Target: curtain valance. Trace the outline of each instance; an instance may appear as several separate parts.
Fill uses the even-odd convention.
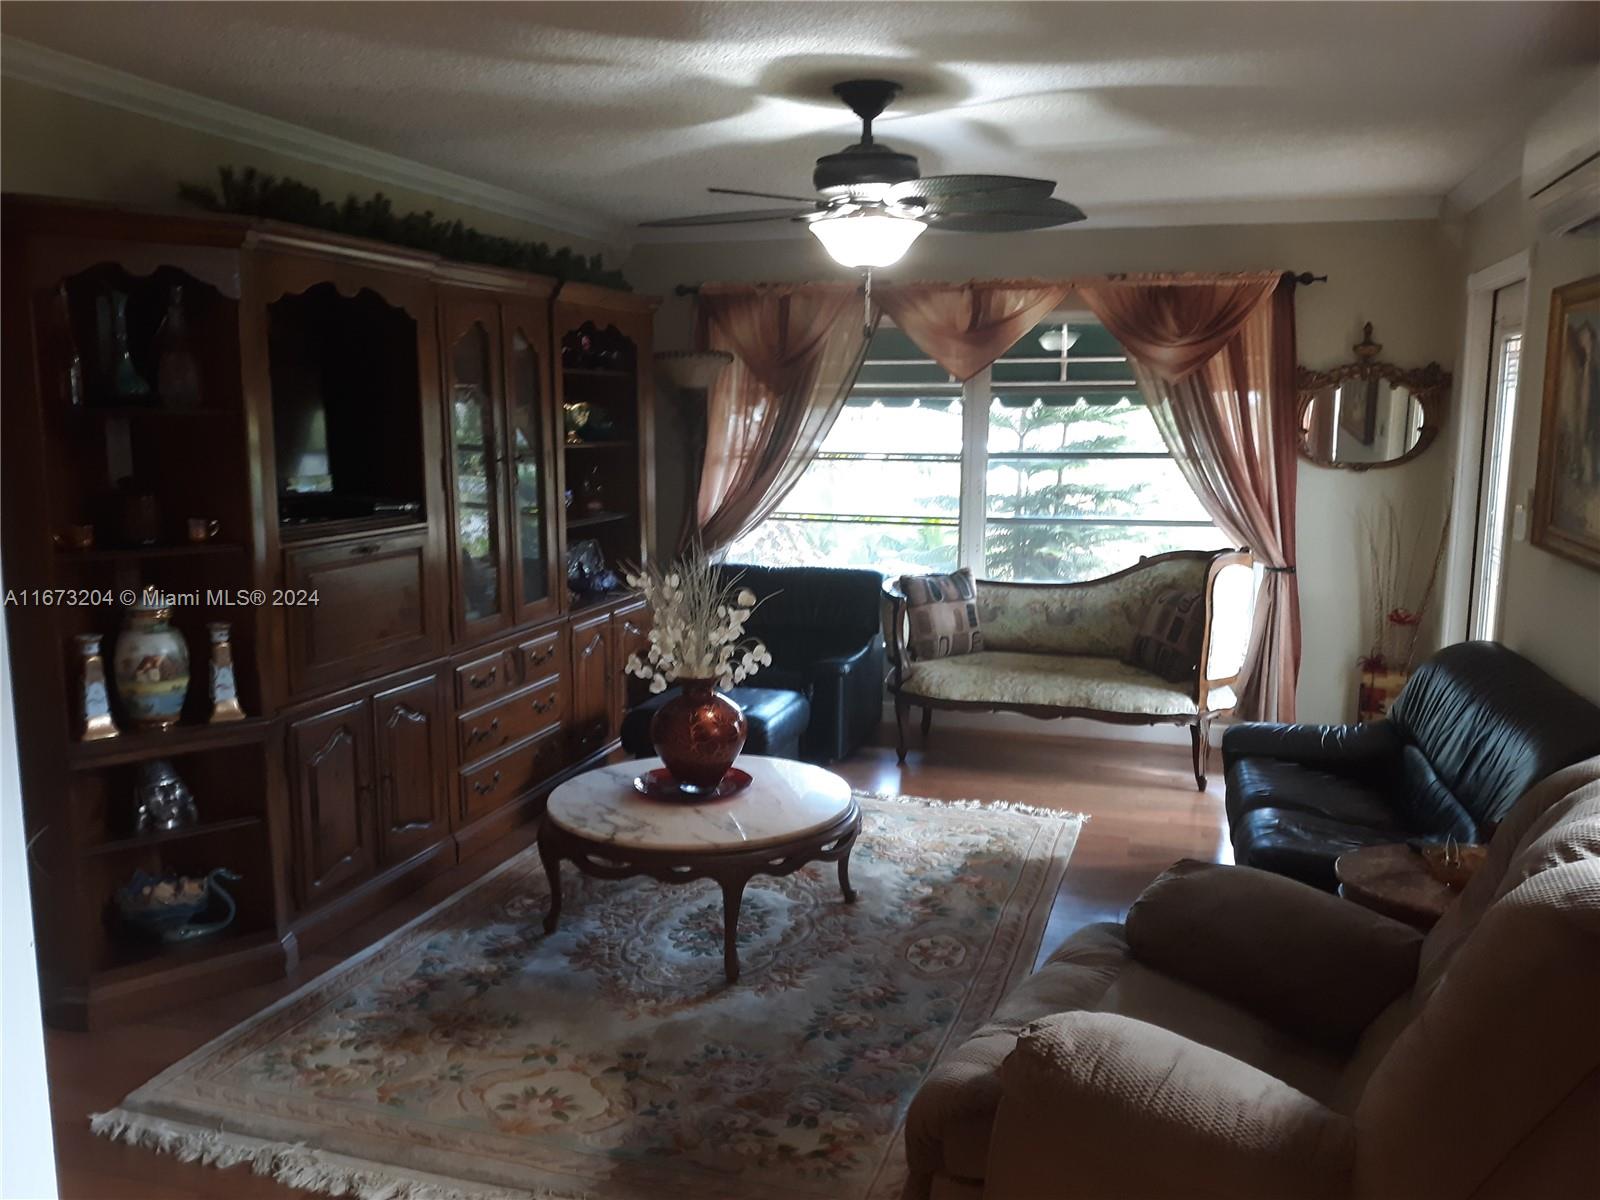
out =
[[[1240,715],[1292,721],[1300,651],[1299,604],[1294,572],[1296,506],[1293,281],[1279,271],[1219,274],[1164,274],[877,285],[874,306],[939,365],[963,382],[992,364],[1051,312],[1070,304],[1088,308],[1127,352],[1140,390],[1170,451],[1212,520],[1234,544],[1249,545],[1266,569],[1259,592],[1250,648],[1238,686]],[[712,392],[708,443],[699,500],[700,527],[708,548],[728,543],[772,511],[813,459],[858,376],[870,333],[852,309],[861,291],[851,283],[849,284],[708,285],[700,293],[703,344],[733,352],[736,361]],[[1039,391],[1071,394],[1072,386],[1042,384]],[[883,403],[912,402],[902,394]]]

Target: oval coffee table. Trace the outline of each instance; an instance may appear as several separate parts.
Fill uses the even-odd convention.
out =
[[[752,785],[734,797],[704,801],[665,801],[642,796],[633,789],[633,778],[661,765],[660,759],[644,759],[601,767],[565,782],[551,793],[538,838],[539,853],[550,883],[551,900],[544,927],[547,934],[555,931],[562,907],[560,861],[570,860],[581,873],[606,880],[643,875],[671,884],[711,877],[721,886],[724,903],[724,967],[729,984],[738,980],[737,925],[745,885],[756,875],[784,876],[813,861],[836,861],[844,901],[856,900],[848,875],[848,857],[861,828],[861,811],[845,780],[817,766],[785,759],[743,755],[735,764],[752,775]]]

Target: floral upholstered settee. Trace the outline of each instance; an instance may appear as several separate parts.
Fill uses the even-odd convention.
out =
[[[981,651],[915,661],[907,635],[905,599],[897,583],[886,584],[885,631],[901,761],[906,753],[906,720],[912,707],[921,707],[924,737],[934,709],[1014,711],[1041,718],[1084,717],[1125,724],[1181,723],[1191,728],[1196,786],[1204,789],[1209,725],[1215,717],[1232,710],[1253,612],[1254,564],[1247,551],[1177,551],[1142,559],[1137,565],[1100,579],[1068,584],[1032,584],[978,581],[975,587]],[[1172,590],[1199,593],[1205,609],[1198,654],[1187,676],[1178,682],[1126,661],[1153,602]]]

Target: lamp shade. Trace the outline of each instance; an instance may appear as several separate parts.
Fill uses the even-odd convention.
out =
[[[885,267],[896,263],[927,226],[921,221],[863,208],[844,215],[821,218],[810,222],[809,228],[836,262],[851,268]]]
[[[725,351],[667,351],[654,354],[653,358],[657,380],[674,391],[708,391],[733,359],[733,355]]]
[[[1069,326],[1063,326],[1058,329],[1049,329],[1041,332],[1038,339],[1041,348],[1050,353],[1059,353],[1065,349],[1070,349],[1079,339],[1081,333],[1071,330]]]

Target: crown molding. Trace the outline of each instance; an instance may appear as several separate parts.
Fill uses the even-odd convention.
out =
[[[1087,221],[1036,232],[1069,236],[1078,231],[1124,229],[1436,220],[1441,216],[1441,199],[1437,194],[1315,199],[1280,199],[1090,206]],[[659,244],[780,241],[806,237],[806,229],[795,223],[776,221],[765,224],[642,229],[633,236],[634,247]]]
[[[1444,202],[1444,214],[1451,217],[1462,216],[1476,209],[1504,188],[1521,177],[1523,164],[1523,147],[1520,139],[1506,143],[1482,161],[1447,193]]]
[[[350,142],[6,35],[0,34],[0,75],[176,125],[427,194],[538,225],[557,233],[601,242],[620,255],[626,253],[632,240],[625,228],[615,223],[584,219],[569,210],[545,204],[522,193]]]

